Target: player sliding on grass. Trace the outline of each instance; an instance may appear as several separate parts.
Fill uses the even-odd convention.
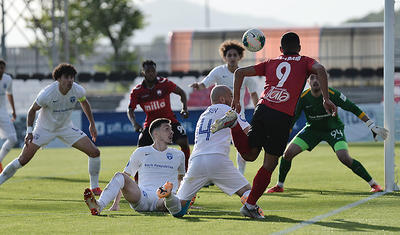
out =
[[[185,158],[182,151],[166,146],[172,143],[173,133],[170,119],[160,118],[153,121],[149,127],[149,132],[154,142],[151,146],[139,147],[133,152],[123,173],[120,172],[116,173],[104,190],[97,201],[90,189],[86,189],[84,193],[84,199],[90,210],[93,215],[99,215],[104,208],[115,198],[117,198],[112,208],[116,208],[120,198],[120,190],[132,209],[140,212],[145,211],[166,211],[164,204],[164,200],[157,197],[156,190],[167,181],[172,182],[174,186],[170,191],[176,192],[180,181],[185,173]],[[134,176],[137,171],[139,175],[139,180],[137,184],[130,176]],[[166,200],[166,204],[168,207],[170,202]]]
[[[75,107],[76,103],[79,102],[90,123],[89,130],[93,141],[96,141],[97,132],[90,105],[85,96],[86,91],[83,87],[74,82],[74,78],[77,72],[73,66],[69,64],[59,64],[54,70],[52,75],[55,82],[41,90],[35,101],[30,108],[27,115],[27,129],[25,139],[25,144],[20,155],[6,166],[0,177],[0,185],[13,176],[18,169],[25,165],[32,159],[39,148],[47,144],[56,138],[58,138],[66,144],[75,148],[83,152],[89,156],[89,164],[90,186],[96,194],[100,195],[101,191],[99,187],[100,155],[100,151],[86,135],[84,132],[73,126],[70,116]],[[36,112],[40,110],[34,130],[33,127]]]
[[[307,124],[292,141],[286,150],[283,157],[280,162],[279,175],[279,179],[277,185],[267,190],[268,193],[279,192],[283,192],[283,187],[285,179],[291,167],[292,159],[304,150],[310,151],[322,141],[326,141],[332,148],[335,152],[339,160],[356,174],[370,184],[371,188],[371,192],[375,192],[382,191],[382,188],[375,182],[361,163],[349,156],[347,141],[344,134],[344,125],[338,116],[332,116],[327,114],[322,104],[322,100],[320,84],[315,74],[311,75],[308,80],[311,88],[303,92],[297,106],[295,114],[295,122],[298,118],[303,110],[307,120]],[[345,110],[351,112],[362,120],[371,130],[376,140],[377,134],[386,140],[388,132],[385,128],[376,126],[372,120],[358,107],[348,99],[343,94],[336,90],[329,88],[330,98],[333,103]]]
[[[245,160],[250,161],[256,160],[262,148],[264,148],[265,152],[263,165],[257,173],[253,181],[253,186],[246,203],[240,210],[242,215],[253,218],[264,218],[258,211],[257,201],[262,195],[270,182],[271,175],[278,163],[279,157],[283,154],[288,140],[290,129],[292,125],[296,105],[308,77],[311,73],[318,74],[318,78],[321,82],[321,88],[323,99],[323,105],[329,115],[335,115],[336,111],[336,106],[330,101],[328,89],[327,74],[325,68],[313,59],[309,57],[299,55],[300,49],[300,40],[297,34],[289,32],[282,36],[280,49],[283,54],[277,58],[268,60],[259,64],[252,66],[240,68],[235,71],[234,95],[232,106],[235,111],[240,113],[241,109],[240,100],[240,88],[245,76],[266,76],[266,82],[265,89],[255,110],[248,135],[245,134],[239,125],[235,125],[237,117],[233,110],[227,112],[225,116],[215,122],[212,127],[212,131],[215,132],[226,127],[231,127],[231,130],[235,146]]]
[[[191,200],[202,187],[209,183],[213,183],[221,189],[222,191],[231,196],[235,193],[240,197],[242,197],[242,201],[246,201],[251,188],[249,183],[233,164],[229,157],[231,139],[231,135],[228,129],[222,130],[218,133],[212,134],[210,128],[213,121],[221,117],[229,110],[232,99],[232,92],[227,86],[217,85],[212,89],[210,97],[212,104],[201,115],[196,126],[194,148],[190,158],[188,171],[185,176],[176,196],[170,190],[172,184],[168,181],[158,192],[159,196],[165,198],[165,202],[171,201],[172,207],[165,205],[171,214],[176,217],[181,217],[185,215],[190,205]],[[249,124],[239,118],[238,121],[240,128],[244,128],[245,133],[249,128]],[[260,214],[263,214],[260,208]]]

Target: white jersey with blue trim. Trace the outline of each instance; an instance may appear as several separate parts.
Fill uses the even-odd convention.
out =
[[[168,147],[165,151],[157,151],[151,144],[151,146],[139,147],[133,152],[127,165],[123,171],[133,176],[138,172],[139,181],[138,184],[142,190],[151,191],[155,192],[159,187],[164,185],[166,181],[173,182],[173,192],[176,193],[178,186],[178,175],[185,175],[185,160],[184,153],[177,149]]]
[[[218,131],[212,134],[210,130],[212,124],[215,120],[220,118],[224,116],[227,111],[231,110],[231,107],[225,104],[214,104],[210,106],[201,114],[196,126],[195,137],[195,141],[194,148],[192,152],[191,157],[192,158],[203,155],[217,154],[222,155],[229,157],[229,153],[231,140],[231,135],[230,128],[225,128]],[[243,129],[249,126],[247,122],[238,118],[238,123],[241,127]]]
[[[220,85],[224,85],[228,87],[233,91],[234,81],[234,75],[228,68],[227,64],[226,64],[215,67],[212,71],[211,69],[210,73],[200,82],[202,83],[207,87],[208,87],[214,84]],[[250,93],[257,92],[257,85],[253,77],[245,77],[242,86],[240,90],[240,104],[242,108],[241,111],[240,115],[244,120],[245,118],[244,113],[245,109],[244,102],[245,88],[247,87]]]
[[[66,95],[61,94],[59,90],[59,82],[55,81],[40,91],[35,101],[41,107],[37,121],[36,125],[48,130],[51,131],[64,127],[68,125],[72,125],[72,122],[70,118],[71,114],[75,107],[77,102],[85,98],[85,89],[81,86],[74,82],[71,88]]]

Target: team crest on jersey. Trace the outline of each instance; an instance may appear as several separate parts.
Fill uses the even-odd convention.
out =
[[[162,91],[160,90],[155,91],[157,92],[157,95],[161,96],[162,95]]]
[[[70,97],[70,102],[73,103],[76,101],[76,97],[75,96],[71,96],[73,97]]]
[[[168,160],[172,160],[173,158],[173,154],[171,153],[167,153],[166,156]]]

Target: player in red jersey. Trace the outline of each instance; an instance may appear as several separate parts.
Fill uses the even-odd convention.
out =
[[[257,65],[240,68],[235,71],[234,96],[232,103],[232,107],[236,112],[240,113],[241,108],[239,100],[240,94],[240,88],[245,76],[266,76],[264,91],[255,110],[251,123],[251,128],[247,135],[242,130],[239,125],[235,125],[234,121],[236,116],[228,112],[224,117],[216,121],[211,128],[213,132],[217,131],[222,128],[230,126],[235,146],[245,160],[250,161],[256,160],[262,148],[264,148],[265,152],[263,165],[259,170],[254,178],[251,192],[245,204],[240,210],[241,214],[248,217],[261,219],[263,216],[259,214],[256,202],[264,192],[270,182],[271,175],[277,165],[279,157],[283,154],[289,137],[289,133],[292,126],[293,118],[296,105],[307,79],[310,74],[316,74],[320,82],[323,96],[323,104],[328,114],[335,115],[337,108],[329,99],[327,76],[325,68],[313,59],[309,57],[299,55],[300,49],[300,40],[297,34],[289,31],[282,36],[280,49],[283,54],[277,58],[268,60]]]
[[[128,117],[132,124],[136,132],[140,132],[138,143],[138,147],[147,146],[153,144],[153,141],[149,133],[149,126],[152,121],[158,118],[165,118],[170,119],[174,134],[173,137],[173,142],[180,146],[185,155],[185,164],[187,169],[190,150],[187,136],[184,127],[179,123],[171,109],[170,100],[170,94],[174,93],[180,96],[183,107],[180,113],[184,118],[188,118],[187,103],[187,98],[184,91],[174,83],[165,78],[157,77],[156,66],[156,62],[149,60],[147,60],[142,63],[142,74],[144,77],[143,82],[135,87],[132,91],[130,97],[130,103],[127,111]],[[146,114],[146,118],[143,127],[137,122],[134,113],[134,111],[137,105],[140,105],[143,110]]]

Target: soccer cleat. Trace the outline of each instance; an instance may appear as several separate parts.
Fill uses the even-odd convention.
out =
[[[273,193],[280,192],[284,192],[284,191],[283,187],[281,187],[277,185],[273,187],[272,187],[267,190],[267,193]]]
[[[229,111],[225,113],[225,114],[222,118],[218,119],[215,120],[210,129],[212,133],[214,133],[224,128],[227,128],[233,126],[237,121],[237,115],[235,111],[233,110],[229,110]]]
[[[103,191],[99,188],[101,187],[97,187],[93,189],[91,189],[91,190],[95,196],[100,196],[102,192]]]
[[[195,202],[197,195],[197,193],[191,200],[190,204],[189,205],[189,210]]]
[[[240,210],[240,212],[243,216],[252,218],[257,219],[265,219],[264,214],[262,210],[259,206],[256,205],[254,209],[250,209],[245,205],[243,205]]]
[[[242,205],[246,205],[244,204],[247,202],[248,196],[242,195],[241,200],[240,198]],[[264,216],[264,214],[263,210],[259,207],[257,205],[258,211],[258,213],[263,216]]]
[[[158,197],[161,198],[169,197],[173,188],[173,184],[171,182],[167,181],[163,186],[158,188],[157,192],[156,192]]]
[[[0,173],[2,173],[3,169],[1,162],[0,165]]]
[[[91,189],[87,188],[84,192],[84,200],[90,210],[92,215],[99,215],[100,213],[100,206],[98,205],[93,193]]]
[[[380,185],[376,184],[375,184],[371,186],[371,188],[370,192],[375,192],[373,193],[378,192],[382,192],[383,190],[383,189]]]

